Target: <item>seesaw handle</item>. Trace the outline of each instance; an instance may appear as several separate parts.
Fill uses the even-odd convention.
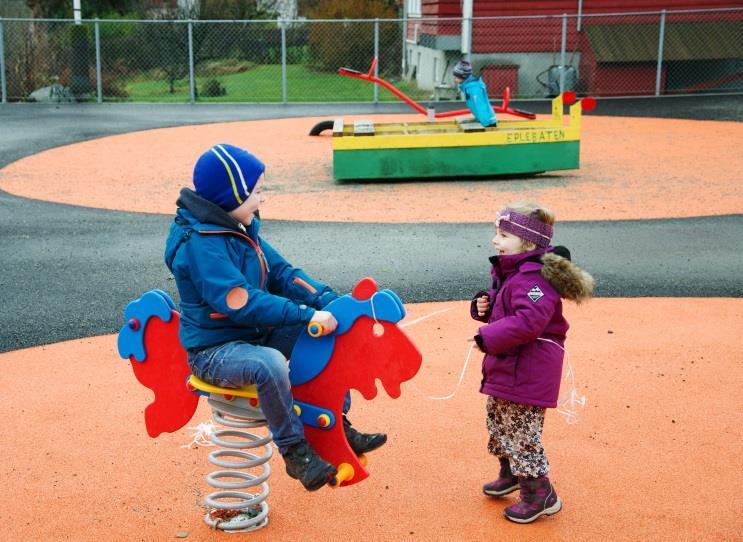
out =
[[[309,322],[307,329],[308,333],[311,337],[316,338],[322,336],[324,331],[324,326],[318,322]]]

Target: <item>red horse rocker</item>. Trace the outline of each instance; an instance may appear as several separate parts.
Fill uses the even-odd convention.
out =
[[[243,430],[265,425],[255,386],[239,389],[217,388],[190,375],[185,352],[178,339],[179,315],[172,300],[162,291],[152,290],[125,308],[126,322],[118,336],[119,355],[130,361],[137,380],[155,393],[155,400],[145,408],[145,422],[148,433],[153,438],[164,432],[174,432],[186,425],[195,413],[200,395],[207,396],[216,421],[227,428],[209,434],[213,444],[224,447],[208,454],[210,462],[226,469],[213,472],[207,478],[208,483],[219,490],[205,498],[211,510],[204,519],[212,527],[233,531],[259,529],[268,522],[267,479],[270,475],[271,435],[261,436]],[[379,290],[374,279],[364,278],[356,285],[351,294],[340,297],[326,307],[336,318],[339,325],[333,334],[322,336],[312,326],[297,341],[289,363],[295,410],[305,426],[305,437],[320,455],[335,466],[338,472],[333,483],[335,487],[352,485],[368,477],[365,456],[356,457],[346,439],[342,424],[342,405],[349,388],[357,389],[367,401],[377,396],[376,379],[380,380],[391,398],[400,397],[402,383],[413,378],[421,366],[422,356],[410,339],[397,325],[406,315],[401,299],[391,290]],[[262,468],[259,474],[235,470]],[[263,455],[246,451],[263,449]]]

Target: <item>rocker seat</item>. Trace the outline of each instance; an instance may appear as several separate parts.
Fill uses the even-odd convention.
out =
[[[255,409],[261,409],[255,384],[240,389],[219,387],[208,383],[191,374],[186,382],[190,390],[196,390],[212,396],[224,396],[222,402],[232,402],[237,396],[246,400],[247,405]],[[335,425],[336,419],[332,411],[307,403],[294,400],[293,408],[303,424],[325,430],[331,430]]]
[[[210,384],[200,379],[194,375],[189,375],[188,384],[193,388],[211,394],[217,394],[227,396],[234,396],[254,399],[258,398],[256,387],[254,384],[241,388],[224,388]]]

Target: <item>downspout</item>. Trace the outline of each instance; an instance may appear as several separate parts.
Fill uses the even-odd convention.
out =
[[[73,14],[74,20],[76,25],[80,25],[82,20],[81,0],[73,0]]]
[[[407,43],[408,21],[407,10],[408,12],[408,0],[403,0],[402,6],[402,51],[401,68],[401,72],[404,78],[406,77],[408,68],[407,63]]]
[[[472,35],[472,26],[473,8],[474,0],[462,0],[462,21],[461,44],[461,51],[464,57],[469,61],[471,61]]]

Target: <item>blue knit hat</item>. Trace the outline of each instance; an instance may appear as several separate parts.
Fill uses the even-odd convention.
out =
[[[465,60],[460,60],[455,66],[453,70],[453,75],[458,78],[465,79],[472,75],[472,68],[471,63]]]
[[[265,169],[265,165],[253,155],[243,149],[227,144],[218,144],[202,154],[195,165],[193,175],[193,183],[197,194],[229,212],[237,208],[247,200],[261,175]]]

